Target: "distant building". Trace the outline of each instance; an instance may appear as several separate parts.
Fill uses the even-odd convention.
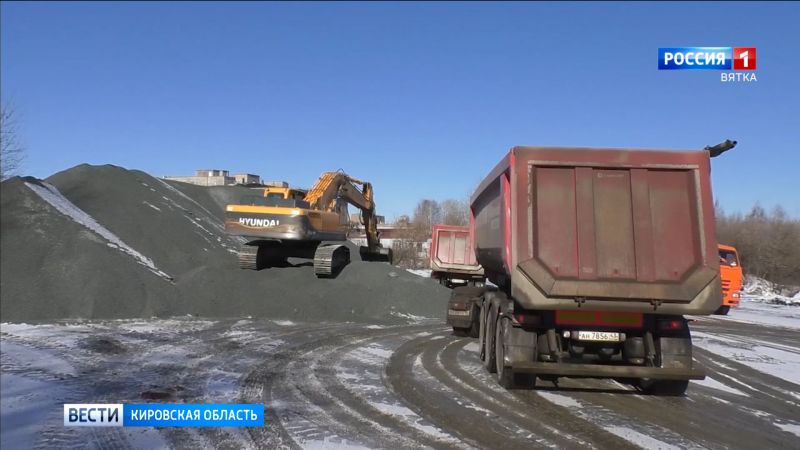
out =
[[[239,184],[249,185],[261,183],[258,175],[243,173],[237,174],[234,176],[230,176],[229,171],[217,169],[201,169],[195,171],[195,176],[165,176],[164,179],[204,186],[223,186]]]
[[[430,244],[430,239],[422,240],[415,240],[410,237],[413,233],[409,227],[395,224],[386,224],[379,221],[377,228],[380,242],[384,247],[393,248],[398,244],[414,246],[419,252],[423,252],[422,254],[426,255]],[[367,245],[366,234],[362,224],[351,224],[351,229],[347,239],[359,245]]]
[[[252,174],[243,173],[239,173],[234,175],[236,185],[237,184],[247,185],[252,184],[260,184],[260,176]]]
[[[350,220],[351,224],[356,225],[357,225],[361,224],[361,214],[359,213],[353,213],[351,214],[350,215]],[[377,224],[385,224],[385,216],[379,215],[374,216],[376,217]]]

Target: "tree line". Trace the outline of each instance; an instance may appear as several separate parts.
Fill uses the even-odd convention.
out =
[[[756,205],[746,214],[736,213],[727,215],[717,204],[716,213],[716,223],[717,239],[719,243],[737,247],[743,269],[748,274],[754,275],[775,283],[800,286],[800,220],[791,218],[782,207],[778,206],[768,213],[760,205]]]
[[[717,204],[716,209],[716,229],[718,243],[736,246],[745,273],[757,276],[778,284],[800,286],[800,220],[790,217],[782,207],[776,207],[769,212],[759,205],[754,206],[747,214],[739,213],[728,214]],[[427,255],[421,245],[431,237],[431,226],[437,224],[468,226],[470,217],[469,205],[466,200],[448,199],[440,202],[432,199],[422,199],[417,204],[412,215],[402,215],[395,221],[402,229],[401,235],[404,241],[395,242],[395,262],[405,267],[419,268],[427,266]]]
[[[468,226],[470,216],[469,203],[465,200],[447,199],[440,202],[433,199],[422,199],[417,204],[412,215],[402,215],[394,221],[399,228],[399,236],[401,240],[395,242],[393,248],[395,264],[402,267],[415,268],[428,267],[428,256],[422,244],[431,238],[432,226],[438,224]]]

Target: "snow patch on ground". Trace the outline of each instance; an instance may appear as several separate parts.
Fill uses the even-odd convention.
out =
[[[0,388],[3,400],[0,404],[0,423],[2,423],[2,433],[0,433],[0,447],[7,449],[36,448],[42,434],[42,424],[48,423],[52,412],[58,410],[68,394],[62,383],[50,381],[44,381],[25,376],[8,373],[5,366],[0,376]],[[6,351],[6,342],[2,350]]]
[[[292,321],[288,320],[273,320],[273,323],[280,326],[291,326],[296,325],[296,323]]]
[[[568,397],[564,395],[542,391],[537,394],[554,404],[567,408],[579,408],[583,405],[576,400],[572,398]]]
[[[121,239],[95,220],[95,219],[75,205],[65,197],[53,186],[44,182],[40,185],[34,183],[24,182],[29,188],[57,210],[63,214],[109,241],[109,246],[117,249],[133,257],[139,264],[143,265],[155,274],[171,282],[172,277],[167,274],[156,267],[152,260],[143,255],[126,244]]]
[[[639,430],[617,425],[624,422],[632,423],[628,418],[624,418],[615,413],[604,408],[587,402],[585,403],[566,395],[543,391],[539,391],[535,393],[547,401],[568,409],[576,416],[602,427],[611,433],[635,445],[648,449],[698,449],[703,448],[674,432],[654,425],[646,424],[635,424]],[[660,436],[658,439],[652,436]]]
[[[160,208],[146,201],[143,201],[143,205],[144,204],[160,212],[161,210]]]
[[[693,344],[708,351],[748,366],[756,370],[796,384],[800,385],[800,352],[787,351],[755,342],[747,342],[743,340],[733,340],[729,337],[721,337],[700,332],[693,332]]]
[[[403,318],[416,323],[428,320],[432,320],[431,319],[421,316],[414,315],[409,313],[404,313],[396,311],[392,311],[391,314],[392,316]]]
[[[433,272],[429,269],[405,269],[409,272],[415,275],[426,278],[430,278],[431,276],[431,272]]]
[[[299,442],[301,448],[311,450],[363,450],[361,449],[369,450],[369,448],[337,438],[329,438],[327,437],[322,440],[305,441]]]
[[[755,302],[745,298],[742,302],[740,307],[731,309],[728,316],[713,316],[714,319],[757,324],[790,328],[796,328],[800,329],[800,308],[790,307],[783,305],[773,304],[769,303]]]
[[[674,450],[679,450],[682,448],[673,445],[667,444],[661,441],[626,427],[620,426],[607,426],[606,430],[628,441],[645,449]]]
[[[800,426],[799,424],[789,423],[785,424],[775,423],[775,425],[784,431],[789,432],[799,437],[800,437]]]
[[[734,388],[728,386],[710,377],[707,377],[703,380],[697,380],[693,381],[694,384],[701,385],[713,389],[730,393],[741,396],[750,396],[745,393]]]

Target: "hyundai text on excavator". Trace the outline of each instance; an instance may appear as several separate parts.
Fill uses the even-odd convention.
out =
[[[392,250],[382,247],[379,241],[373,190],[371,183],[358,180],[341,171],[323,173],[313,187],[308,191],[292,188],[285,184],[265,187],[262,196],[254,195],[243,198],[240,204],[231,204],[226,206],[225,225],[226,231],[230,234],[243,237],[246,241],[239,250],[239,264],[242,269],[260,270],[267,267],[286,266],[288,257],[313,258],[315,273],[318,277],[333,277],[348,263],[350,258],[349,249],[343,244],[326,242],[346,242],[349,223],[347,204],[351,204],[361,211],[361,219],[366,232],[367,246],[361,248],[361,256],[363,260],[392,262]]]

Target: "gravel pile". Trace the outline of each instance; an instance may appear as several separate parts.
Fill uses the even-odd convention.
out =
[[[224,206],[253,191],[242,187],[203,187],[157,179],[143,172],[116,167],[80,165],[42,180],[15,177],[2,182],[0,222],[0,320],[7,322],[31,322],[70,318],[90,319],[167,317],[188,314],[205,317],[260,317],[306,321],[346,321],[376,323],[406,323],[420,317],[442,317],[449,292],[434,282],[383,263],[358,262],[356,246],[351,247],[355,260],[334,279],[316,279],[310,261],[292,260],[294,267],[272,268],[256,272],[239,270],[235,253],[240,241],[225,234],[222,222]]]

